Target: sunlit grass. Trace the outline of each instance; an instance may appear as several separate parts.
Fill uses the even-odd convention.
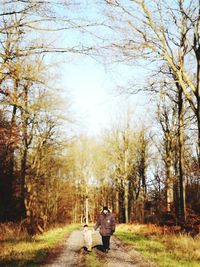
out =
[[[1,237],[0,235],[1,243],[2,243],[0,251],[0,266],[36,266],[43,261],[50,250],[61,244],[61,242],[70,232],[79,227],[78,225],[69,225],[64,227],[59,227],[50,230],[41,235],[36,236],[32,239],[27,237],[26,235],[21,235],[24,237],[20,239],[20,235],[11,237],[10,234],[6,233]],[[11,232],[15,230],[10,229]]]
[[[97,255],[95,251],[93,249],[93,251],[88,254],[87,254],[85,263],[87,267],[98,267],[102,266],[102,264],[97,257]]]
[[[93,246],[92,252],[87,253],[85,258],[86,258],[85,262],[85,266],[90,267],[99,267],[103,266],[103,263],[101,257],[98,252],[98,249],[94,247]],[[98,234],[94,234],[93,237],[93,245],[95,244],[99,244],[99,236]]]
[[[170,232],[170,228],[166,228],[158,227],[154,225],[118,225],[116,233],[117,237],[121,239],[127,243],[131,245],[138,251],[146,258],[155,263],[159,266],[168,267],[198,267],[200,260],[200,235],[193,239],[191,236],[180,234],[175,234],[176,230],[172,229],[172,233]]]

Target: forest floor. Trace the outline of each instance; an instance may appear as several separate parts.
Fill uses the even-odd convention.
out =
[[[139,267],[155,267],[156,265],[149,262],[145,259],[137,252],[130,246],[125,244],[114,236],[111,237],[110,249],[108,253],[104,253],[102,250],[101,238],[98,232],[93,233],[93,247],[92,252],[87,252],[84,248],[84,243],[81,230],[74,230],[70,235],[65,241],[64,245],[59,252],[50,252],[48,257],[46,263],[40,266],[47,267],[84,267],[128,267],[132,266]]]

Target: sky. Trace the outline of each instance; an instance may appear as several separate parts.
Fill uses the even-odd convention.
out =
[[[101,133],[103,129],[107,128],[109,129],[112,125],[117,120],[121,113],[126,112],[128,106],[138,119],[145,109],[144,99],[143,99],[138,95],[129,96],[120,94],[117,86],[125,86],[132,77],[137,73],[137,69],[133,67],[123,66],[121,65],[104,67],[105,66],[88,57],[88,58],[79,57],[73,64],[65,64],[63,70],[62,68],[63,74],[62,82],[65,86],[66,92],[70,97],[72,114],[74,115],[76,122],[76,130],[91,136],[95,136]]]
[[[134,65],[129,66],[121,63],[110,64],[106,66],[102,63],[97,62],[94,58],[87,56],[73,54],[64,60],[65,64],[62,64],[60,82],[60,87],[64,88],[65,94],[69,97],[71,104],[71,113],[72,113],[77,124],[73,127],[76,131],[90,135],[99,135],[103,129],[110,128],[122,112],[125,112],[128,105],[136,118],[140,121],[142,114],[146,113],[145,108],[145,99],[137,95],[133,95],[128,97],[124,95],[119,95],[118,87],[126,87],[129,82],[143,83],[143,75],[140,74],[145,72]],[[95,40],[90,35],[72,30],[58,36],[53,35],[54,40],[57,40],[58,46],[67,47],[76,47],[78,43],[82,46],[82,42],[85,45],[95,44]],[[83,9],[80,8],[81,16],[92,21],[96,19],[101,21],[99,6],[92,4],[94,2],[90,0],[85,0],[83,4]],[[75,16],[77,9],[72,10],[72,17]]]

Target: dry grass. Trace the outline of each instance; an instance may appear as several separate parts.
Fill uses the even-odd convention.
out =
[[[163,226],[159,226],[152,224],[120,224],[119,226],[118,224],[118,229],[125,230],[139,234],[142,234],[146,236],[150,236],[154,235],[155,236],[172,235],[176,234],[180,232],[180,227],[176,226],[172,227]]]
[[[194,238],[188,235],[184,234],[178,234],[180,235],[176,235],[172,236],[173,235],[168,236],[163,239],[166,245],[169,250],[174,251],[175,254],[181,257],[184,257],[190,260],[192,260],[192,259],[200,261],[200,235],[199,235]]]
[[[14,239],[15,241],[20,240],[29,240],[30,238],[30,237],[27,232],[20,224],[12,223],[7,223],[3,224],[4,223],[0,224],[0,241],[12,240]]]
[[[0,241],[1,245],[0,252],[0,266],[38,266],[42,262],[43,262],[47,255],[49,251],[57,247],[66,236],[74,229],[78,227],[77,225],[70,225],[63,227],[57,227],[46,232],[41,235],[38,235],[31,238],[24,229],[22,229],[20,225],[9,223],[11,224],[0,224]]]
[[[161,266],[176,266],[188,266],[193,267],[199,266],[200,258],[200,235],[193,237],[187,234],[181,234],[178,227],[170,228],[172,227],[159,227],[155,225],[142,225],[138,224],[128,225],[123,224],[117,226],[118,237],[131,244],[139,251],[148,258],[156,262]]]

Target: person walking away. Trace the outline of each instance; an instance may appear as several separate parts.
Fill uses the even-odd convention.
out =
[[[89,229],[87,224],[86,223],[83,227],[83,236],[86,247],[88,252],[92,251],[92,230]]]
[[[108,252],[110,248],[110,239],[111,235],[115,232],[116,223],[115,225],[115,217],[110,211],[107,206],[104,206],[102,211],[100,215],[97,220],[96,224],[94,227],[95,230],[100,229],[100,231],[99,231],[102,238],[103,248],[104,252],[108,253]]]

